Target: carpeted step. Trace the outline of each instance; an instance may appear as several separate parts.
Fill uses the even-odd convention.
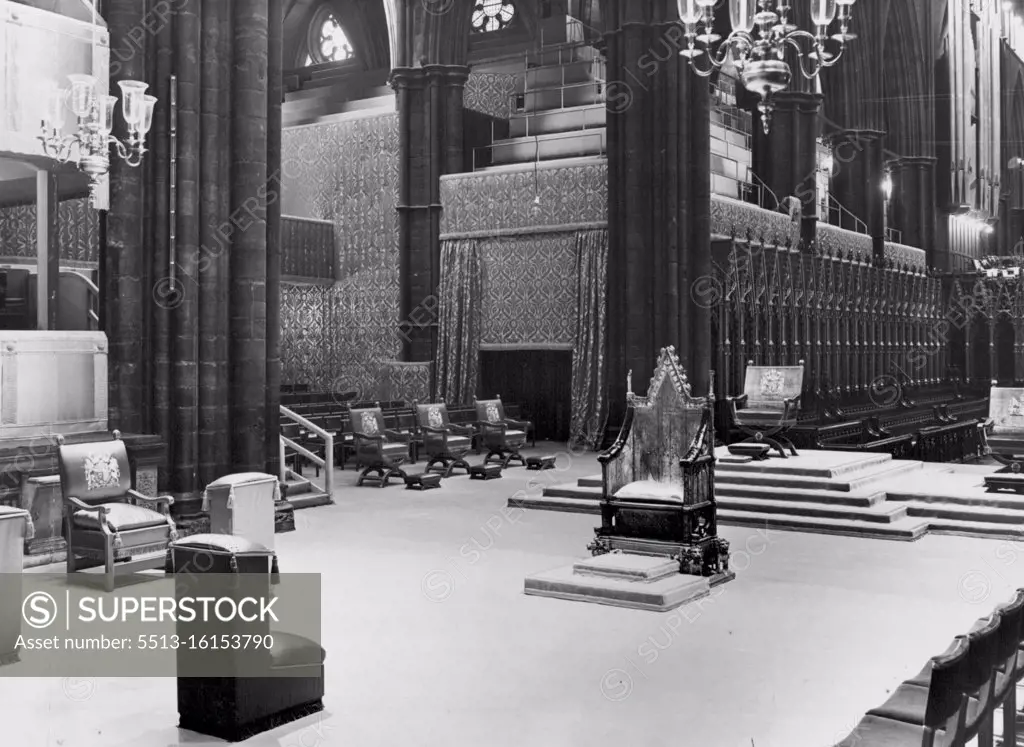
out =
[[[326,493],[314,486],[311,491],[296,496],[288,495],[288,501],[296,510],[325,505],[329,505],[333,503],[332,498]]]
[[[594,487],[583,487],[576,483],[563,483],[544,488],[543,493],[544,497],[559,498],[566,498],[598,500],[602,497],[602,489],[600,486]]]
[[[1008,524],[1024,527],[1024,511],[1019,509],[985,505],[973,505],[966,503],[942,502],[935,501],[931,502],[912,500],[899,503],[905,506],[911,516],[941,519],[951,519],[961,521],[974,521],[983,523]]]
[[[733,473],[787,475],[822,478],[836,478],[858,472],[893,461],[891,454],[862,454],[850,453],[839,458],[832,452],[805,450],[801,456],[784,459],[774,457],[767,460],[740,464],[730,464],[719,461],[716,465],[716,474]],[[827,455],[831,461],[825,463],[819,455]],[[718,457],[728,453],[726,449],[719,449]]]
[[[834,478],[814,477],[795,475],[778,475],[770,473],[745,473],[739,470],[724,470],[716,467],[716,485],[754,485],[770,487],[839,492],[850,492],[859,491],[868,486],[883,480],[894,479],[922,469],[923,463],[910,461],[896,461],[870,467],[860,472],[851,473]]]
[[[738,511],[720,508],[718,512],[719,523],[727,525],[772,527],[794,531],[800,531],[882,539],[913,541],[924,535],[928,528],[927,522],[919,519],[908,517],[889,524],[875,523],[857,520],[794,516],[759,512]]]
[[[845,492],[832,490],[812,489],[804,489],[764,486],[759,483],[724,483],[716,478],[715,497],[720,500],[728,497],[755,500],[771,500],[792,503],[799,511],[799,506],[808,503],[817,503],[829,505],[839,505],[866,508],[885,503],[886,493],[882,491]]]
[[[719,510],[741,511],[800,517],[813,517],[839,519],[888,524],[904,519],[908,515],[904,506],[889,506],[884,504],[867,508],[831,503],[804,503],[796,504],[790,501],[765,499],[761,497],[749,498],[717,497]]]
[[[509,508],[518,508],[588,514],[600,514],[600,495],[596,498],[584,498],[558,497],[543,495],[523,498],[510,498],[508,504]]]
[[[1024,528],[1004,523],[993,523],[980,521],[951,519],[947,518],[933,518],[928,520],[930,533],[975,537],[988,537],[1012,540],[1021,540],[1024,536]]]

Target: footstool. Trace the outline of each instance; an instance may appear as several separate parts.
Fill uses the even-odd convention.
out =
[[[469,473],[470,479],[488,480],[501,478],[501,464],[482,464],[470,466]]]
[[[405,480],[406,489],[425,490],[439,488],[442,475],[433,473],[421,473],[417,474],[406,475]]]
[[[527,469],[532,470],[546,470],[555,468],[556,455],[545,455],[543,456],[532,456],[527,458],[526,463]]]
[[[738,456],[749,457],[754,460],[758,461],[767,459],[770,451],[770,445],[762,443],[739,443],[728,446],[729,453]]]

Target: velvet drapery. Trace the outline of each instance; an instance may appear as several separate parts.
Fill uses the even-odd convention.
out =
[[[472,402],[476,393],[479,359],[480,329],[480,308],[482,300],[483,271],[478,240],[474,239],[443,240],[441,250],[442,279],[440,284],[438,304],[438,340],[435,373],[435,400],[454,404]]]
[[[451,404],[471,402],[476,393],[479,370],[479,357],[484,315],[487,311],[487,270],[484,255],[493,237],[473,237],[444,240],[441,249],[442,276],[438,302],[438,342],[434,391],[437,399]],[[606,373],[606,339],[608,236],[607,228],[573,230],[572,237],[575,249],[575,316],[573,328],[570,444],[575,447],[597,448],[602,440],[607,412],[604,401],[604,388]],[[518,241],[530,243],[536,250],[536,236],[526,235],[514,240],[504,237],[502,250],[530,255],[528,248],[515,246]]]
[[[573,446],[597,449],[603,437],[607,412],[604,401],[606,337],[608,234],[606,229],[577,231],[576,240],[577,262],[577,295],[578,307],[573,353],[571,419],[570,441]]]

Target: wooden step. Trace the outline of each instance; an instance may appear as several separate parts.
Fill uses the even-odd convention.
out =
[[[932,501],[928,502],[912,500],[899,503],[905,506],[910,516],[942,519],[993,524],[1008,524],[1024,528],[1024,511],[1019,509],[985,505],[973,505],[966,503]]]
[[[924,465],[919,462],[905,461],[895,462],[874,465],[860,472],[850,473],[837,478],[813,477],[797,475],[779,475],[768,473],[753,475],[744,474],[739,471],[716,469],[716,485],[747,485],[755,484],[759,486],[808,490],[820,490],[838,492],[856,492],[880,481],[895,478],[914,471],[920,471]]]
[[[752,482],[731,484],[720,482],[716,475],[715,490],[715,497],[721,499],[725,498],[760,499],[771,501],[788,501],[796,505],[811,503],[867,508],[885,503],[887,494],[883,491],[867,491],[855,492],[833,491],[822,489],[802,489],[783,487],[768,486]]]
[[[814,455],[823,453],[805,449],[800,456],[784,459],[773,457],[767,460],[739,465],[726,463],[719,461],[716,465],[716,474],[732,473],[786,475],[823,478],[835,478],[866,470],[894,460],[890,454],[875,453],[861,454],[854,453],[844,454],[842,458],[834,457],[837,452],[831,452],[836,461],[823,465]],[[719,456],[728,452],[722,449]],[[811,457],[806,459],[802,456]]]
[[[559,497],[588,500],[600,500],[602,496],[602,488],[590,486],[586,487],[582,486],[577,483],[566,483],[545,487],[542,494],[547,497]]]
[[[543,495],[541,496],[530,496],[523,498],[515,498],[509,499],[508,508],[518,508],[572,513],[593,514],[600,514],[600,499],[586,499]]]

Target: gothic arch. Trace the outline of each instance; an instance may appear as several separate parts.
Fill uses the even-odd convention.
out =
[[[356,63],[366,70],[389,69],[391,59],[388,21],[385,12],[384,0],[288,0],[285,7],[284,28],[285,47],[284,52],[285,67],[290,68],[296,65],[307,40],[310,25],[318,12],[324,7],[330,8],[343,26],[354,51]]]

